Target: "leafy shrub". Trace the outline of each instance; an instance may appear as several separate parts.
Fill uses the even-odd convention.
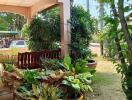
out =
[[[44,83],[45,84],[39,85],[34,85],[33,83],[32,88],[33,92],[35,96],[39,98],[39,100],[56,100],[60,99],[61,93],[58,88],[51,85],[50,87],[49,85]]]
[[[80,95],[88,92],[89,91],[93,92],[93,90],[90,85],[91,81],[91,79],[87,79],[87,78],[91,78],[93,76],[90,74],[86,75],[88,74],[82,74],[84,75],[80,74],[79,76],[71,76],[65,77],[63,81],[62,80],[62,84],[66,86],[67,90],[66,93],[68,96],[69,97],[75,99],[73,98],[78,98],[78,95]]]
[[[71,49],[72,53],[71,55],[73,56],[71,56],[73,60],[79,59],[83,59],[87,57],[88,56],[90,56],[89,50],[88,48],[91,37],[92,39],[91,35],[93,32],[94,31],[93,22],[90,16],[89,12],[86,11],[82,8],[84,7],[78,6],[74,6],[72,7],[71,8]]]
[[[34,70],[30,70],[28,69],[24,71],[23,72],[22,77],[25,82],[30,85],[35,84],[37,84],[37,77],[40,75],[38,71]]]
[[[55,100],[67,98],[76,99],[74,98],[81,97],[79,96],[86,93],[89,91],[93,91],[90,85],[92,82],[91,78],[92,80],[93,75],[90,71],[89,68],[86,67],[86,63],[88,63],[84,60],[79,59],[75,61],[77,62],[72,63],[71,60],[70,56],[66,55],[62,63],[57,64],[58,61],[54,59],[42,59],[42,64],[44,69],[41,70],[41,72],[39,72],[36,70],[28,70],[23,71],[23,73],[22,77],[24,81],[20,88],[19,86],[18,92],[22,93],[25,97],[32,97],[33,99],[34,95],[37,99],[48,100]],[[63,70],[63,71],[59,69],[62,68]]]
[[[11,64],[17,61],[15,59],[11,59],[3,58],[5,59],[0,59],[0,62],[6,64]]]
[[[26,38],[29,36],[29,28],[28,24],[24,24],[21,31],[21,37]]]
[[[14,68],[12,64],[4,64],[4,67],[5,71],[12,72],[14,71]]]
[[[67,71],[71,71],[77,74],[81,73],[90,72],[90,70],[87,66],[86,68],[87,61],[85,60],[78,59],[72,64],[70,56],[66,55],[68,56],[65,56],[63,63],[64,65],[63,66]]]
[[[33,99],[38,100],[56,100],[60,99],[61,95],[61,91],[56,87],[51,85],[51,86],[47,84],[43,84],[35,85],[37,84],[32,84],[32,87],[30,88],[27,87],[27,85],[23,84],[17,89],[17,94],[21,95],[23,99],[24,98],[27,100],[35,100]]]
[[[62,62],[57,59],[53,59],[43,58],[45,59],[41,59],[41,62],[44,69],[54,70],[61,69],[61,64],[60,63]]]
[[[25,82],[25,84],[21,84],[17,89],[17,93],[21,94],[23,98],[27,98],[32,96],[32,94],[30,90],[31,90],[31,86],[30,88]]]
[[[92,53],[92,57],[98,57],[98,54],[96,53]]]
[[[29,29],[29,43],[28,41],[29,49],[32,51],[40,51],[46,49],[56,49],[58,47],[55,43],[60,41],[60,22],[59,9],[57,8],[55,8],[48,11],[45,11],[45,10],[39,13],[42,17],[37,17],[39,16],[34,17],[33,21],[32,21],[30,26]]]

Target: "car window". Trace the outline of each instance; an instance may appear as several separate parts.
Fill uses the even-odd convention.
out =
[[[24,41],[19,41],[15,44],[18,45],[24,45]]]

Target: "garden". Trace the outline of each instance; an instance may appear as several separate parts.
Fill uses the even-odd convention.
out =
[[[2,63],[3,67],[2,76],[2,80],[5,86],[9,86],[13,92],[13,98],[19,100],[54,100],[63,99],[61,100],[76,99],[83,100],[87,98],[89,92],[94,92],[91,86],[92,82],[92,77],[94,76],[96,64],[91,66],[91,69],[88,64],[93,61],[91,58],[91,53],[88,47],[91,36],[94,30],[93,24],[93,20],[91,19],[90,14],[86,11],[80,6],[72,6],[71,11],[71,19],[70,23],[72,28],[71,30],[72,32],[71,36],[72,40],[72,44],[70,46],[71,55],[65,55],[64,58],[60,58],[59,53],[57,53],[60,48],[59,41],[60,43],[60,31],[59,8],[57,7],[48,11],[44,11],[40,12],[45,20],[38,16],[34,17],[34,18],[30,25],[21,30],[28,33],[24,33],[24,38],[28,38],[28,45],[30,52],[25,54],[28,56],[21,56],[25,53],[18,53],[18,59],[14,59],[14,63],[10,63],[11,59],[5,60],[8,58],[3,58]],[[15,48],[13,48],[15,54],[16,52]],[[53,56],[54,50],[56,50],[56,52]],[[37,66],[33,66],[37,64],[35,63],[39,64]],[[19,66],[18,63],[16,63],[19,62]],[[83,30],[83,35],[82,33]]]
[[[49,10],[44,10],[39,12],[33,19],[30,24],[31,25],[25,24],[21,29],[21,37],[27,40],[28,52],[21,53],[17,53],[17,49],[13,47],[9,56],[2,56],[6,53],[2,53],[0,56],[0,63],[3,67],[1,73],[1,79],[4,85],[4,86],[8,87],[13,94],[13,100],[87,100],[96,98],[102,98],[97,100],[108,99],[119,99],[117,96],[113,97],[107,92],[114,90],[116,94],[118,90],[124,96],[123,92],[125,93],[128,100],[131,100],[132,96],[131,88],[132,84],[132,74],[131,70],[132,62],[132,44],[131,35],[132,31],[131,18],[132,5],[123,5],[125,4],[124,0],[118,0],[116,5],[115,0],[96,0],[100,5],[100,12],[99,21],[95,18],[91,17],[89,9],[87,11],[81,6],[77,5],[73,5],[73,0],[71,0],[70,8],[71,12],[70,13],[71,15],[70,20],[67,21],[70,26],[71,41],[68,47],[69,54],[62,56],[62,52],[61,52],[63,45],[61,45],[61,23],[60,12],[61,12],[59,7],[55,7]],[[97,54],[93,54],[89,48],[91,42],[99,42],[100,44],[101,54],[102,58],[97,57]],[[106,14],[103,7],[109,5],[110,11],[111,9],[111,14]],[[0,16],[10,16],[2,13]],[[122,100],[126,99],[119,95]],[[66,23],[64,27],[69,27]],[[121,80],[120,84],[118,84],[120,78]],[[113,84],[118,87],[115,88]],[[104,98],[101,97],[103,93]],[[115,82],[114,78],[117,80]],[[127,0],[128,2],[131,0]],[[124,14],[128,14],[127,16]],[[113,68],[111,67],[116,66]],[[119,73],[119,75],[116,74]]]
[[[3,80],[5,84],[6,85],[13,84],[14,86],[15,91],[14,92],[16,97],[15,98],[19,100],[56,100],[61,99],[65,100],[70,99],[75,99],[79,98],[81,100],[85,98],[88,92],[93,91],[90,85],[92,82],[92,78],[94,74],[94,73],[93,69],[90,69],[86,67],[87,62],[83,60],[77,60],[74,66],[71,62],[71,58],[68,56],[66,56],[63,61],[59,61],[54,59],[41,59],[42,61],[42,68],[36,69],[26,69],[24,70],[15,68],[11,65],[10,64],[6,64],[4,65]]]

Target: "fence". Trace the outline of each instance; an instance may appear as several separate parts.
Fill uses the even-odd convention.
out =
[[[17,55],[12,55],[4,54],[0,54],[0,63],[15,64],[17,61]]]

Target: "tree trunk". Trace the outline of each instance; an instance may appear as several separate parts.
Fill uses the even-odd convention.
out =
[[[127,42],[130,53],[131,55],[132,53],[132,42],[131,37],[129,32],[127,23],[124,16],[123,5],[124,7],[124,0],[118,0],[118,6],[119,18],[121,23],[122,29],[123,30],[126,41]]]
[[[117,26],[118,28],[117,24],[115,28],[116,35],[115,40],[117,49],[119,56],[120,61],[123,65],[125,63],[125,59],[123,55],[122,50],[120,43],[120,41],[118,37]],[[118,20],[118,16],[116,8],[114,2],[114,0],[113,0],[111,4],[111,6],[114,16],[115,20]]]
[[[100,23],[100,29],[101,31],[104,25],[103,21],[104,13],[104,4],[100,2],[99,8],[100,7],[99,11],[100,15],[99,18],[100,20],[99,19]],[[103,40],[100,41],[100,46],[101,54],[103,57],[104,51]]]
[[[125,61],[122,51],[120,43],[118,36],[118,34],[115,38],[115,40],[118,52],[120,61],[123,65],[125,62]]]
[[[104,51],[103,48],[104,50],[103,42],[101,39],[100,46],[101,54],[103,57]]]

